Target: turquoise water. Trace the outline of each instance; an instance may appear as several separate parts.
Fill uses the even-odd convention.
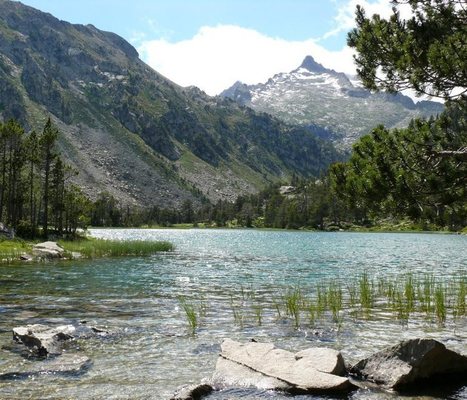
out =
[[[434,337],[457,351],[467,353],[467,319],[448,319],[444,327],[417,316],[403,323],[382,313],[369,320],[352,318],[343,312],[343,322],[340,326],[327,317],[311,325],[304,316],[297,330],[289,319],[277,316],[274,304],[290,288],[300,286],[304,292],[313,290],[317,282],[339,281],[344,285],[365,271],[373,279],[388,277],[396,279],[407,274],[429,273],[441,280],[467,273],[467,236],[429,234],[401,234],[323,233],[245,230],[101,230],[93,229],[92,236],[116,239],[145,239],[168,240],[176,245],[175,252],[148,257],[66,262],[34,265],[0,266],[0,346],[8,346],[11,341],[11,327],[29,323],[65,323],[85,320],[90,323],[107,327],[113,334],[106,339],[98,338],[80,340],[70,345],[69,351],[78,351],[92,358],[93,365],[85,374],[73,377],[45,376],[13,381],[0,381],[0,399],[168,399],[179,385],[196,383],[212,374],[222,338],[271,340],[284,349],[296,351],[312,346],[327,346],[341,350],[347,362],[352,363],[369,354],[407,338]],[[213,394],[209,399],[286,399],[282,394],[249,390],[236,390]],[[199,325],[195,335],[191,336],[179,299],[181,295],[199,311]],[[3,347],[0,351],[0,373],[11,371],[18,365],[18,355]],[[396,398],[398,396],[368,391],[358,391],[351,395],[352,399]],[[452,394],[453,399],[467,399],[467,387]],[[261,326],[255,313],[261,304]],[[234,318],[234,308],[241,314],[241,321]]]

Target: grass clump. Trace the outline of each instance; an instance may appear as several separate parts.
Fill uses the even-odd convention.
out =
[[[184,311],[190,332],[193,336],[196,332],[196,331],[198,324],[198,319],[194,305],[190,303],[188,303],[184,297],[180,297],[179,299],[180,305]]]
[[[373,286],[370,280],[367,272],[365,272],[359,277],[360,300],[360,304],[362,309],[368,318],[370,311],[373,306],[374,299]]]
[[[79,253],[82,258],[118,257],[121,256],[145,256],[154,254],[163,251],[169,251],[173,250],[173,246],[170,242],[154,241],[143,241],[137,240],[125,241],[98,239],[83,239],[71,241],[60,241],[59,243],[68,253]]]
[[[301,292],[299,288],[295,288],[290,290],[286,293],[285,298],[286,310],[287,314],[293,318],[295,328],[299,328],[300,324],[300,307],[303,300]]]
[[[457,295],[454,314],[458,319],[458,317],[467,316],[466,302],[467,292],[467,283],[465,278],[460,278],[459,281],[457,291]]]
[[[446,320],[446,311],[445,292],[444,288],[442,284],[438,284],[435,289],[434,293],[435,301],[435,312],[437,319],[439,323],[444,323]]]

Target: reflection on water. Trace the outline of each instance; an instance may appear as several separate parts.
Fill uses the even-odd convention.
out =
[[[342,351],[346,360],[351,362],[401,340],[420,336],[437,338],[453,349],[466,353],[467,329],[465,318],[454,321],[451,317],[444,328],[417,317],[402,325],[396,320],[366,320],[347,318],[340,328],[328,318],[311,326],[305,320],[297,331],[288,319],[278,317],[272,304],[286,289],[297,285],[306,289],[322,279],[339,279],[343,282],[365,271],[372,277],[389,276],[395,279],[407,273],[428,272],[441,279],[467,272],[467,237],[450,235],[329,233],[229,230],[92,230],[97,237],[169,240],[177,246],[174,252],[146,258],[114,259],[0,267],[0,347],[0,373],[14,370],[23,360],[7,349],[11,339],[11,327],[28,323],[63,323],[82,321],[105,326],[114,333],[108,339],[92,338],[71,343],[68,352],[78,351],[93,359],[92,368],[85,374],[77,377],[43,376],[0,383],[0,399],[168,399],[181,384],[196,383],[212,374],[222,338],[270,340],[285,349],[297,351],[313,345],[334,347]],[[231,390],[212,394],[209,399],[286,399],[284,395],[269,391]],[[204,308],[195,338],[190,336],[185,317],[179,301],[180,295]],[[256,302],[269,305],[262,310],[262,322],[259,326],[253,312],[244,316],[241,324],[234,320],[232,306],[245,300],[252,295]],[[351,395],[350,399],[396,399],[395,395],[360,390]],[[452,393],[452,399],[467,399],[467,387]],[[319,397],[301,396],[296,399],[315,399]]]

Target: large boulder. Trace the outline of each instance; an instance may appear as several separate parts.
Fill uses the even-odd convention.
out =
[[[39,324],[34,324],[21,327],[17,327],[13,328],[13,339],[17,342],[21,343],[28,347],[32,352],[41,357],[45,357],[51,354],[60,354],[62,349],[63,342],[72,339],[76,329],[73,325],[63,325],[52,328],[48,326]]]
[[[291,352],[275,348],[274,344],[251,342],[244,344],[228,339],[222,343],[220,356],[213,379],[216,384],[227,386],[250,386],[265,389],[285,390],[290,392],[311,393],[323,393],[348,392],[354,388],[347,378],[337,375],[345,372],[344,362],[340,353],[332,349],[309,349],[295,354]]]
[[[63,258],[65,255],[65,250],[59,245],[55,242],[49,241],[39,243],[33,246],[32,251],[33,255],[37,258],[44,259]]]
[[[441,343],[432,339],[415,339],[401,342],[397,345],[377,353],[359,362],[350,369],[350,373],[359,379],[367,380],[395,390],[407,389],[421,381],[440,376],[463,377],[467,384],[467,357],[450,350]]]

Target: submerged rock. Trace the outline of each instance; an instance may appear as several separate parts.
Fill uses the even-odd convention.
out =
[[[344,363],[340,353],[332,349],[309,349],[295,354],[284,350],[278,349],[271,343],[260,343],[252,342],[244,344],[228,339],[222,343],[220,358],[217,364],[213,380],[217,385],[231,386],[256,387],[262,389],[268,389],[283,390],[291,392],[316,393],[348,392],[354,388],[347,378],[336,375],[345,373]]]
[[[397,390],[406,389],[422,381],[440,376],[449,377],[462,377],[467,384],[467,357],[448,349],[441,343],[432,339],[415,339],[401,342],[397,345],[377,353],[359,362],[350,369],[350,373],[359,379],[368,380],[388,388]]]
[[[62,350],[62,346],[63,342],[72,339],[73,335],[76,330],[73,325],[63,325],[52,328],[48,326],[39,324],[34,324],[21,327],[17,327],[13,328],[13,338],[15,341],[23,344],[40,357],[45,357],[51,354],[60,354]]]
[[[196,385],[186,386],[179,388],[172,398],[169,400],[198,400],[205,396],[209,394],[213,391],[213,387],[208,384],[200,384]]]
[[[0,374],[0,380],[8,380],[23,379],[44,374],[50,374],[75,375],[83,373],[88,370],[91,364],[91,360],[87,357],[82,355],[67,353],[62,354],[62,355],[42,361],[37,361],[26,364],[19,364],[23,367],[13,372],[9,372]]]

